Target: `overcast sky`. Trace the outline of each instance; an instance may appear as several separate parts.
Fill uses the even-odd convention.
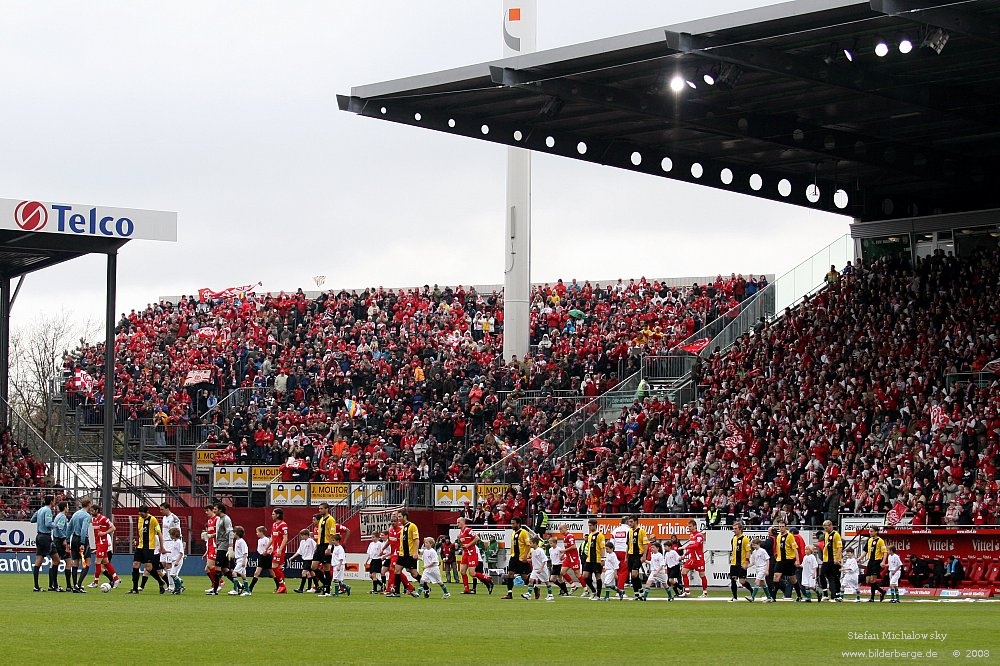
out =
[[[328,286],[502,283],[505,147],[338,112],[335,96],[356,86],[496,59],[501,56],[501,0],[390,0],[254,1],[176,0],[172,2],[3,0],[0,17],[0,198],[32,199],[178,211],[178,243],[133,241],[119,254],[119,313],[165,296],[263,281],[265,290],[314,289],[313,276],[326,275]],[[724,272],[782,272],[848,231],[849,219],[553,156],[533,157],[533,279],[703,275]],[[538,48],[544,49],[771,4],[753,0],[675,1],[539,0]],[[92,256],[28,276],[12,315],[16,327],[43,310],[61,309],[102,320],[105,258]]]

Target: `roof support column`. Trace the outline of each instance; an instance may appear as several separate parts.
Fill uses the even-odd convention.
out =
[[[117,251],[107,253],[105,354],[104,359],[104,433],[101,490],[101,504],[104,515],[111,519],[113,506],[112,492],[115,412],[114,398],[115,392],[115,379],[114,356],[116,293]]]
[[[0,279],[0,427],[6,427],[9,423],[8,405],[9,397],[10,342],[10,314],[11,292],[10,278],[4,274]]]
[[[521,361],[530,351],[529,317],[531,282],[530,270],[531,254],[531,155],[528,149],[509,147],[507,158],[506,196],[504,250],[504,304],[503,361],[509,361],[515,354]],[[537,8],[536,0],[504,0],[503,32],[505,57],[532,53],[536,50]]]

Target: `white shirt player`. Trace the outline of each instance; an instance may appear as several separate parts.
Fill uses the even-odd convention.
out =
[[[530,583],[546,583],[550,577],[547,570],[548,558],[543,548],[539,546],[532,550],[530,555],[532,569],[528,581]]]
[[[754,571],[755,580],[762,581],[766,579],[769,567],[769,556],[767,552],[764,548],[759,547],[752,550],[751,552],[749,565]]]
[[[161,530],[169,550],[169,542],[172,541],[170,534],[171,529],[175,527],[181,530],[181,520],[176,514],[171,513],[163,516],[160,520]],[[181,540],[183,540],[183,532],[181,531]]]
[[[234,548],[234,556],[235,564],[233,573],[245,577],[249,551],[247,543],[243,538],[239,538],[235,541]]]
[[[611,533],[611,538],[614,545],[614,550],[618,553],[627,553],[628,549],[628,538],[630,529],[626,524],[621,524],[613,529]]]
[[[437,584],[441,585],[442,581],[439,556],[437,552],[434,548],[425,548],[421,550],[421,556],[423,564],[423,571],[420,579],[420,583]]]
[[[392,549],[388,539],[380,543],[381,551],[379,558],[383,560],[384,564],[387,564],[391,557],[391,551]]]
[[[674,548],[668,548],[662,556],[665,562],[666,568],[671,569],[680,565],[680,555]],[[651,570],[652,568],[652,556],[651,558]]]
[[[618,557],[614,550],[607,550],[604,556],[603,563],[602,584],[610,588],[614,588],[617,583],[617,574],[620,562]]]
[[[561,540],[555,547],[551,547],[549,551],[549,557],[551,561],[551,565],[552,571],[557,571],[561,566],[563,559],[563,554],[564,550]]]
[[[888,569],[890,582],[890,586],[897,587],[901,577],[902,569],[902,561],[899,555],[895,553],[889,554],[888,563]]]
[[[338,544],[334,546],[331,557],[331,565],[333,572],[333,578],[338,581],[344,581],[346,570],[346,553],[342,545]]]
[[[296,554],[298,556],[304,561],[313,560],[317,546],[316,541],[310,536],[300,541]]]
[[[802,579],[801,583],[802,587],[812,589],[816,587],[817,581],[817,575],[818,563],[815,554],[809,553],[802,561]]]
[[[658,583],[665,587],[667,584],[667,560],[663,553],[655,552],[650,556],[650,573],[645,586],[650,587]],[[670,550],[668,553],[672,552],[679,564],[679,557],[675,551]]]
[[[367,548],[366,555],[369,560],[381,559],[384,546],[382,542],[378,541],[372,541]]]
[[[259,537],[257,543],[257,554],[261,555],[265,554],[270,544],[270,538],[266,537]]]
[[[858,582],[859,568],[857,560],[852,556],[844,557],[841,572],[841,580],[844,594],[852,594],[858,592]]]

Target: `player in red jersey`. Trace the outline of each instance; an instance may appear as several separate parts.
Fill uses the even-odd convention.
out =
[[[396,571],[395,571],[398,558],[400,539],[402,530],[399,519],[398,513],[392,512],[390,519],[390,527],[386,533],[386,542],[388,545],[390,555],[388,561],[388,583],[385,589],[385,596],[392,595],[395,591]]]
[[[95,537],[94,559],[95,567],[95,579],[88,587],[94,588],[98,586],[102,571],[114,588],[118,587],[121,582],[111,562],[110,557],[113,551],[113,535],[115,528],[111,520],[106,516],[102,514],[99,504],[95,502],[91,505],[90,510]]]
[[[689,574],[697,571],[703,591],[701,597],[708,597],[708,581],[705,574],[705,556],[704,552],[705,534],[699,531],[696,520],[689,520],[688,525],[689,537],[684,547],[686,558],[681,570],[685,596],[690,595]]]
[[[575,541],[574,535],[569,532],[567,525],[564,523],[558,528],[563,542],[563,557],[560,575],[567,581],[573,583],[573,587],[568,591],[571,595],[578,588],[583,586],[580,581],[581,569],[581,561],[579,551]]]
[[[204,508],[207,516],[205,529],[202,533],[202,537],[206,544],[206,550],[204,558],[206,560],[205,569],[206,574],[214,585],[217,574],[214,565],[217,554],[215,536],[217,519],[210,505]],[[219,580],[219,589],[221,589],[225,581]],[[206,592],[210,591],[214,588],[209,588]]]
[[[267,550],[267,554],[271,555],[272,563],[272,574],[276,588],[275,594],[287,594],[283,569],[285,561],[288,538],[288,525],[283,519],[283,509],[275,508],[272,512],[272,522],[270,543]]]
[[[465,517],[459,517],[456,522],[459,529],[458,540],[462,547],[462,561],[460,571],[461,578],[464,588],[463,594],[474,594],[469,586],[468,576],[470,571],[475,578],[484,582],[490,595],[495,587],[491,578],[477,570],[480,560],[477,545],[481,540],[466,523]]]

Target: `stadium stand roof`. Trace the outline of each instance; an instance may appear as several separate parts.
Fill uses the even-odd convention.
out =
[[[109,254],[117,251],[128,242],[127,238],[114,237],[102,238],[91,236],[70,236],[61,234],[25,232],[0,229],[0,276],[8,279],[39,270],[92,253]]]
[[[337,96],[340,108],[357,114],[699,184],[872,221],[1000,208],[1000,171],[994,163],[1000,152],[1000,0],[799,0],[762,8],[393,81],[352,88],[351,96]],[[888,53],[878,57],[874,47],[884,39]],[[903,54],[898,46],[905,36],[913,50]]]

